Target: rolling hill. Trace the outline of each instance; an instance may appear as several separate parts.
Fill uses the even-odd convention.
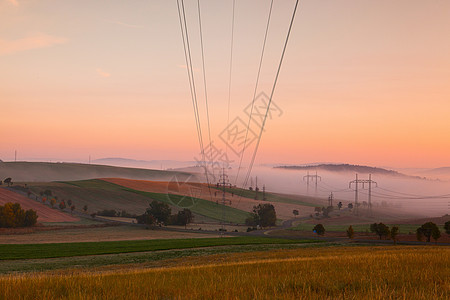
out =
[[[184,172],[131,168],[117,167],[102,165],[85,164],[75,163],[59,163],[37,162],[0,162],[0,181],[10,176],[14,182],[39,182],[62,181],[69,181],[115,177],[131,179],[160,180],[167,181],[176,175],[180,179],[185,180],[192,176],[191,174]]]

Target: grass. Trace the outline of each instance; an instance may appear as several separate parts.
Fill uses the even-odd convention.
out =
[[[403,234],[407,234],[410,232],[415,233],[417,228],[422,225],[408,224],[385,224],[391,228],[394,226],[399,226],[399,233]],[[340,225],[324,224],[326,231],[330,231],[345,232],[350,225]],[[290,228],[290,230],[303,231],[312,231],[315,224],[304,223],[300,223],[294,227]],[[355,232],[366,232],[370,233],[370,224],[357,224],[351,226]],[[443,228],[441,228],[441,232],[445,232]],[[320,220],[317,220],[317,223],[320,223]]]
[[[166,266],[174,264],[174,260],[184,259],[183,263],[186,263],[187,258],[195,259],[199,257],[230,253],[242,253],[260,251],[273,251],[291,249],[295,249],[301,247],[325,247],[335,244],[329,243],[297,243],[295,244],[258,244],[240,245],[214,246],[201,248],[179,249],[174,249],[159,251],[139,252],[112,254],[81,256],[57,258],[14,260],[0,261],[0,274],[4,274],[22,272],[29,272],[48,271],[66,269],[77,269],[77,270],[89,268],[89,270],[98,269],[125,268],[131,265],[146,268]]]
[[[139,252],[178,249],[183,249],[218,246],[235,245],[281,244],[314,243],[317,241],[303,240],[277,239],[262,237],[227,237],[225,238],[170,239],[150,240],[122,241],[94,242],[62,243],[32,244],[6,244],[0,245],[0,260],[40,259],[93,255],[110,254]]]
[[[271,202],[275,202],[292,204],[313,207],[317,206],[319,205],[307,201],[309,200],[314,201],[314,198],[308,197],[294,196],[305,200],[298,200],[285,195],[276,194],[268,192],[265,193],[266,201]],[[252,191],[239,188],[226,188],[227,193],[234,193],[235,195],[247,198],[254,199],[255,195],[255,191]],[[262,192],[261,189],[258,193],[260,199],[262,199]]]
[[[0,289],[3,299],[184,299],[448,299],[450,295],[449,279],[450,269],[450,249],[442,247],[335,247],[331,248],[311,248],[265,252],[238,253],[201,257],[194,260],[180,260],[172,267],[150,269],[134,268],[95,273],[70,271],[53,274],[11,275],[0,278]]]

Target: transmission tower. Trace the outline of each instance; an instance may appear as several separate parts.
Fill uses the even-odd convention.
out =
[[[307,186],[307,193],[309,196],[309,184],[310,180],[314,182],[315,182],[315,194],[317,194],[318,179],[320,182],[321,180],[321,176],[318,176],[316,171],[315,175],[310,175],[308,170],[307,175],[306,174],[303,178],[303,180],[304,182],[306,178]]]
[[[220,174],[220,178],[218,183],[217,184],[218,187],[222,187],[222,203],[223,205],[230,204],[231,206],[231,199],[226,199],[226,187],[231,188],[232,186],[229,180],[228,176],[225,171],[225,168],[222,168],[222,174]]]
[[[331,192],[330,196],[328,198],[328,206],[331,206],[332,208],[333,204],[333,193]]]
[[[349,187],[350,189],[353,183],[355,187],[355,206],[354,204],[355,213],[358,214],[358,185],[361,184],[364,190],[365,184],[368,184],[368,204],[370,215],[372,215],[372,205],[371,200],[372,184],[376,184],[374,185],[377,186],[377,182],[371,180],[371,174],[369,174],[369,178],[368,180],[358,179],[358,174],[356,174],[356,179],[352,181],[349,182]]]

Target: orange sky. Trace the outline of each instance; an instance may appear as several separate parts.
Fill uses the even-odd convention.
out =
[[[134,3],[119,1],[40,1],[2,0],[0,7],[0,159],[11,160],[17,148],[20,159],[87,160],[90,154],[93,158],[124,157],[149,160],[156,159],[191,160],[199,151],[175,1],[149,1]],[[367,0],[319,1],[310,0],[301,2],[273,101],[283,110],[282,116],[267,121],[256,163],[288,163],[339,162],[397,167],[437,167],[450,165],[450,24],[450,1],[389,0],[371,1]],[[211,122],[211,135],[216,145],[225,148],[218,136],[227,124],[228,77],[230,41],[231,1],[201,1]],[[251,102],[266,18],[270,1],[237,1],[230,119],[245,118],[244,108]],[[259,91],[269,94],[294,1],[275,0]],[[195,1],[186,1],[202,124],[206,142],[206,121]]]

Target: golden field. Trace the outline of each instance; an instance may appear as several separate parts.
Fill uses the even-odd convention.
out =
[[[145,269],[137,265],[132,265],[108,271],[96,272],[68,270],[60,272],[11,275],[0,277],[0,299],[7,299],[448,299],[450,295],[450,249],[446,247],[401,247],[365,246],[363,247],[331,247],[213,255],[208,256],[183,258],[160,263],[163,267]]]

